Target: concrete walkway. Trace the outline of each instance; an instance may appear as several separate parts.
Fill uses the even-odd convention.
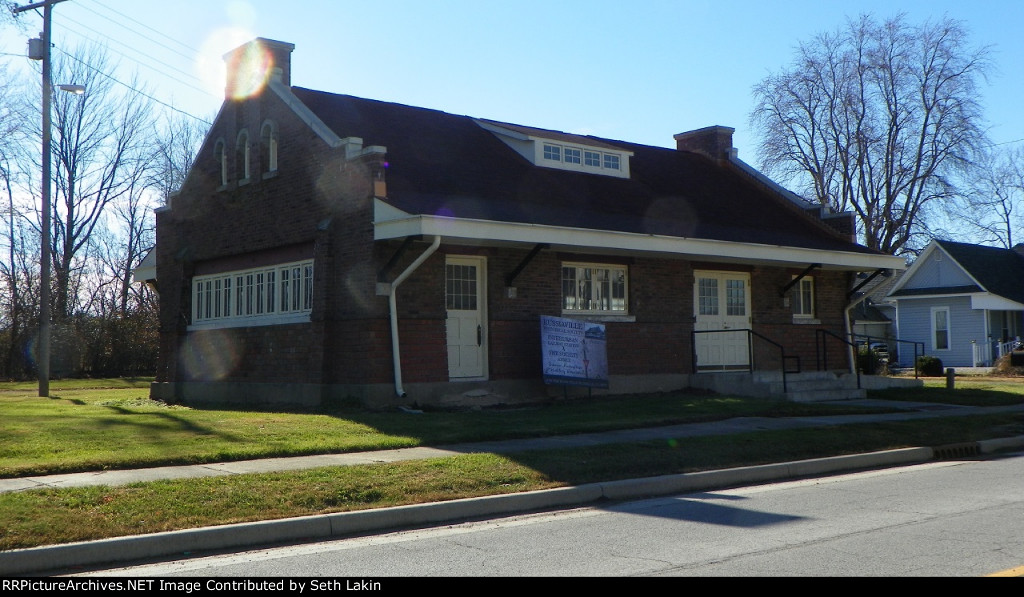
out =
[[[592,504],[600,500],[633,499],[856,470],[923,462],[936,458],[932,447],[923,447],[732,469],[590,484],[576,487],[409,506],[219,526],[12,551],[0,552],[0,576],[36,573],[64,568],[100,565],[218,550],[239,550],[247,547],[294,541],[322,540],[362,533],[548,509]],[[972,407],[858,399],[843,404],[900,408],[900,413],[778,418],[745,417],[713,422],[573,435],[356,453],[253,460],[189,466],[179,466],[0,479],[0,492],[96,485],[121,485],[135,482],[308,469],[319,467],[383,463],[475,453],[511,453],[653,440],[888,421],[897,421],[1001,412],[1024,412],[1024,405],[997,407]],[[1024,436],[979,442],[973,451],[977,454],[1024,447]]]

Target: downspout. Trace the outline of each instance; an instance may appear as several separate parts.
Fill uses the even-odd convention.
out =
[[[854,343],[851,319],[851,311],[859,304],[869,297],[865,292],[861,297],[849,304],[844,311],[844,321],[847,341]],[[857,363],[857,355],[855,351],[856,346],[847,346],[850,360],[850,374],[856,373]]]
[[[441,236],[434,236],[431,245],[391,283],[388,294],[389,302],[391,333],[395,389],[397,396],[403,398],[407,395],[402,385],[401,362],[399,343],[398,322],[396,295],[398,286],[407,278],[428,258],[440,247]]]

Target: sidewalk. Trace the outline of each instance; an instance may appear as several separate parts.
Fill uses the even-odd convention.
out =
[[[123,562],[216,550],[227,550],[292,541],[324,540],[355,534],[555,508],[583,506],[601,500],[633,499],[856,470],[924,462],[936,458],[934,448],[925,447],[723,470],[591,484],[560,489],[373,510],[219,526],[19,550],[0,552],[0,576],[37,573],[47,570]],[[288,458],[277,458],[208,464],[0,479],[0,492],[95,485],[121,485],[135,482],[307,469],[319,467],[382,463],[484,452],[508,453],[654,440],[885,421],[895,421],[1000,412],[1024,411],[1024,405],[997,407],[971,407],[935,404],[857,400],[848,404],[900,408],[900,413],[784,418],[743,417],[714,422],[552,437]],[[977,454],[1024,447],[1024,436],[981,442],[970,451]]]

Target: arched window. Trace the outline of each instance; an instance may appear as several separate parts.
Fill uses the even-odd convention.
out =
[[[215,144],[214,154],[217,161],[217,166],[220,171],[220,186],[223,187],[227,186],[228,182],[227,162],[226,145],[223,139],[218,139]]]
[[[248,131],[242,130],[238,136],[236,148],[236,174],[239,178],[239,183],[247,183],[250,179],[250,149]]]
[[[278,134],[276,124],[272,121],[267,121],[262,125],[261,136],[261,169],[264,174],[278,171]]]

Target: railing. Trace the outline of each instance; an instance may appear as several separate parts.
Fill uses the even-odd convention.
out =
[[[822,329],[816,329],[816,362],[819,371],[828,371],[828,363],[827,336],[830,336],[851,347],[858,349],[856,344],[837,334],[828,330]],[[861,384],[860,369],[854,361],[854,369],[856,374],[857,384],[857,388],[861,390]]]
[[[783,387],[784,392],[788,391],[787,382],[787,373],[799,373],[801,369],[799,355],[786,355],[784,347],[763,335],[748,329],[729,329],[727,330],[692,330],[691,336],[692,370],[695,374],[698,370],[697,353],[697,334],[718,333],[745,333],[747,337],[747,346],[748,356],[747,371],[751,373],[756,370],[755,362],[754,339],[757,338],[779,349]],[[786,366],[787,360],[796,360],[796,371],[788,371]]]
[[[919,376],[918,369],[918,357],[925,354],[923,342],[912,341],[895,338],[872,337],[867,335],[855,334],[853,338],[857,339],[863,339],[863,343],[859,340],[858,341],[859,346],[865,344],[869,347],[875,341],[888,344],[894,342],[898,344],[911,344],[914,348],[914,376],[916,380]]]

